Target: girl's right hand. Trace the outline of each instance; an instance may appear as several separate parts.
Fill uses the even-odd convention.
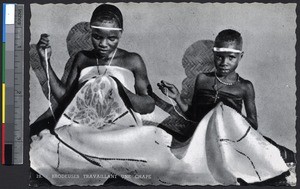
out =
[[[41,34],[40,40],[38,41],[37,46],[38,53],[41,59],[44,60],[45,60],[46,56],[45,55],[45,49],[47,49],[47,58],[50,59],[51,54],[52,50],[51,52],[51,46],[49,44],[49,35],[44,33],[45,34]]]
[[[157,85],[164,95],[165,95],[173,99],[176,99],[180,94],[178,90],[174,85],[162,80],[159,84],[158,82]]]

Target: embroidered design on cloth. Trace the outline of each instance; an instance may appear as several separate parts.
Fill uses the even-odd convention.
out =
[[[102,129],[107,126],[112,124],[122,112],[120,105],[116,100],[115,95],[116,97],[115,91],[111,87],[109,81],[105,80],[103,76],[99,76],[94,80],[96,81],[86,84],[76,96],[76,103],[72,104],[67,110],[65,114],[67,117],[75,122],[85,126],[94,127],[98,129]]]

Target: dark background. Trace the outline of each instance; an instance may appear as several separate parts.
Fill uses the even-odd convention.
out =
[[[0,188],[6,189],[15,188],[29,188],[29,157],[28,153],[29,149],[29,129],[24,129],[24,165],[6,166],[0,165]],[[29,55],[27,49],[29,49],[30,34],[29,30],[30,20],[30,3],[37,3],[41,4],[46,3],[83,3],[81,2],[90,3],[101,3],[105,1],[73,0],[28,0],[24,1],[18,0],[14,1],[3,1],[3,3],[12,3],[25,4],[25,62],[29,62]],[[29,71],[29,64],[25,64],[25,78],[24,89],[25,97],[24,124],[24,128],[29,128]],[[197,2],[205,3],[206,2],[219,2],[223,3],[227,2],[231,2],[248,3],[252,2],[275,3],[297,3],[297,1],[237,1],[202,1],[198,0]],[[297,52],[296,65],[295,64],[297,73],[299,73],[300,69],[299,52],[299,41],[296,45]],[[297,89],[299,88],[300,79],[298,74],[296,77],[296,83]],[[211,188],[213,187],[201,186],[189,186],[189,188]],[[299,107],[299,103],[297,100],[296,112],[298,118],[300,109]],[[299,117],[296,122],[296,129],[298,134],[299,126]],[[298,16],[300,12],[299,3],[296,10]],[[154,1],[157,2],[180,2],[178,1]],[[297,39],[299,36],[299,27],[296,31]],[[71,186],[73,187],[65,187],[68,188],[83,188],[79,187]],[[240,188],[237,186],[230,186],[230,188]],[[148,186],[144,188],[152,188],[155,186]],[[217,187],[215,186],[212,188],[224,188],[221,186]],[[165,186],[160,186],[160,188],[168,188]],[[297,97],[300,95],[298,90],[297,91]],[[297,18],[297,24],[299,24],[299,18]],[[299,146],[297,143],[297,151],[299,150]],[[119,1],[108,1],[111,2],[121,2]],[[142,2],[140,1],[129,1],[132,2]],[[94,187],[83,187],[86,188],[96,188]],[[51,188],[61,188],[52,186]],[[274,188],[272,187],[264,187],[263,188]],[[253,188],[260,188],[262,187],[250,187]],[[299,168],[297,168],[297,173],[299,172]],[[298,179],[299,181],[299,174],[297,174]],[[0,24],[2,26],[2,18]],[[2,33],[2,27],[1,28],[1,35]],[[1,11],[2,9],[2,3],[1,5]],[[45,186],[40,188],[46,188]],[[297,156],[298,160],[300,158]],[[182,188],[178,186],[177,188]]]

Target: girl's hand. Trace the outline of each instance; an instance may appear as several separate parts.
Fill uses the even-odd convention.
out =
[[[162,80],[161,82],[157,84],[157,85],[164,95],[165,95],[173,99],[176,99],[180,94],[178,90],[174,85]]]
[[[38,41],[37,46],[38,53],[41,59],[44,60],[45,60],[46,56],[45,55],[45,49],[47,49],[47,57],[49,61],[51,54],[52,50],[51,52],[51,46],[49,44],[49,37],[48,39],[49,35],[47,34],[41,34],[40,40]]]

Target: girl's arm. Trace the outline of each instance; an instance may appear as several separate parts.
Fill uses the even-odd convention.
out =
[[[69,87],[71,87],[72,84],[77,76],[78,72],[77,64],[76,61],[78,61],[78,54],[75,59],[69,74],[66,84],[62,83],[60,79],[58,78],[53,69],[50,62],[51,52],[51,48],[49,44],[48,34],[42,34],[40,39],[38,43],[37,44],[37,48],[41,63],[41,64],[47,74],[48,71],[51,90],[52,93],[58,102],[60,101],[66,92]],[[46,59],[45,49],[47,49],[47,60],[48,64],[47,66]],[[47,68],[48,65],[48,70]]]
[[[194,88],[192,100],[190,106],[189,104],[186,112],[186,116],[190,118],[192,120],[198,120],[197,116],[196,118],[194,113],[195,111],[197,112],[199,108],[202,108],[198,106],[197,106],[199,98],[199,94],[198,94],[200,90],[201,89],[205,87],[205,81],[207,78],[207,76],[205,74],[201,73],[199,73],[196,78]]]
[[[246,81],[245,88],[245,90],[244,103],[247,117],[246,118],[249,123],[250,123],[253,128],[257,130],[258,128],[257,118],[257,114],[255,102],[255,93],[253,85],[250,81]]]
[[[162,82],[157,84],[162,93],[171,98],[175,100],[180,109],[186,114],[189,114],[189,112],[193,111],[193,105],[197,104],[197,92],[202,86],[206,76],[204,75],[206,74],[199,73],[196,78],[194,88],[194,92],[191,105],[190,105],[184,101],[181,97],[181,95],[178,90],[174,85],[169,83],[165,81],[160,81]],[[190,115],[186,115],[188,116]]]
[[[139,113],[144,114],[150,113],[154,110],[155,106],[155,103],[153,98],[148,95],[153,92],[152,91],[150,83],[148,79],[146,67],[142,59],[138,54],[132,53],[129,58],[129,62],[133,65],[133,71],[135,79],[135,88],[136,94],[133,93],[124,87],[125,91],[131,102],[133,110]]]
[[[174,99],[181,111],[185,113],[188,109],[188,107],[189,107],[187,103],[181,99],[181,95],[178,89],[174,85],[162,80],[161,82],[157,84],[162,93],[168,97]]]

